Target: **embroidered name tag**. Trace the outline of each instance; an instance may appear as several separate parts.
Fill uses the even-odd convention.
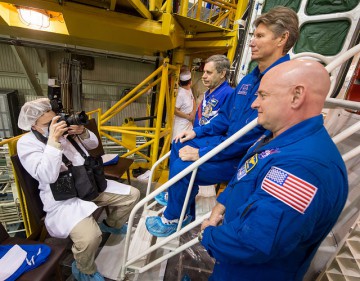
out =
[[[237,179],[238,181],[246,175],[245,167],[243,166],[238,170],[237,175]]]
[[[277,153],[281,152],[280,151],[279,148],[274,148],[276,149],[271,149],[263,151],[264,152],[259,153],[259,159],[263,159],[267,157],[272,154]]]
[[[217,105],[218,101],[218,100],[214,98],[210,98],[212,99],[208,102],[210,103],[212,107],[215,107]]]
[[[306,210],[312,201],[315,196],[317,191],[317,187],[298,177],[284,170],[278,168],[274,166],[270,170],[265,177],[262,183],[261,188],[268,193],[302,214],[304,214]]]
[[[247,93],[251,86],[251,84],[243,84],[239,90],[237,94],[243,95],[247,95]]]

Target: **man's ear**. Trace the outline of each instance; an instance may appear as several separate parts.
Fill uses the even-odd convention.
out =
[[[304,88],[302,85],[297,85],[299,86],[295,86],[295,88],[294,88],[291,102],[292,108],[299,108],[303,103],[305,99]]]
[[[286,43],[289,37],[289,31],[285,31],[280,37],[280,39],[278,45],[279,46],[284,46]]]
[[[221,73],[221,78],[225,78],[226,76],[226,70],[223,70]]]

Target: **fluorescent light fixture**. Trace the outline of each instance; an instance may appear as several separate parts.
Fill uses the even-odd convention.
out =
[[[50,25],[50,17],[48,13],[44,10],[42,10],[31,8],[21,6],[17,7],[17,8],[19,15],[20,20],[27,26],[31,28],[37,29],[41,29],[48,28]]]
[[[0,2],[0,23],[2,18],[9,26],[29,29],[36,30],[43,32],[56,33],[58,34],[69,35],[63,14],[60,12],[36,8],[25,6],[16,5],[4,2]]]

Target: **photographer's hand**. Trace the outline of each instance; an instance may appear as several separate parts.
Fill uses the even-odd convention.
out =
[[[84,133],[86,129],[85,129],[84,125],[70,125],[68,129],[68,134],[71,135],[80,135]]]
[[[68,128],[66,122],[64,121],[57,122],[60,117],[61,116],[55,116],[52,120],[49,127],[49,133],[48,142],[59,142],[59,138],[66,132],[68,131]]]

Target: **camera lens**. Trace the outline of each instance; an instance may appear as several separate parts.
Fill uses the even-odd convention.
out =
[[[66,122],[68,126],[73,125],[86,125],[88,122],[88,117],[85,112],[86,111],[82,111],[79,113],[72,114],[72,115],[67,117]]]
[[[88,117],[85,112],[86,111],[81,111],[80,113],[75,115],[75,120],[78,125],[87,125],[88,123]]]
[[[65,121],[67,125],[67,126],[74,125],[87,125],[88,123],[88,117],[85,112],[86,111],[82,111],[79,113],[75,113],[71,115],[66,114],[64,113],[60,113],[58,114],[60,117],[58,121],[58,122],[63,121]]]

